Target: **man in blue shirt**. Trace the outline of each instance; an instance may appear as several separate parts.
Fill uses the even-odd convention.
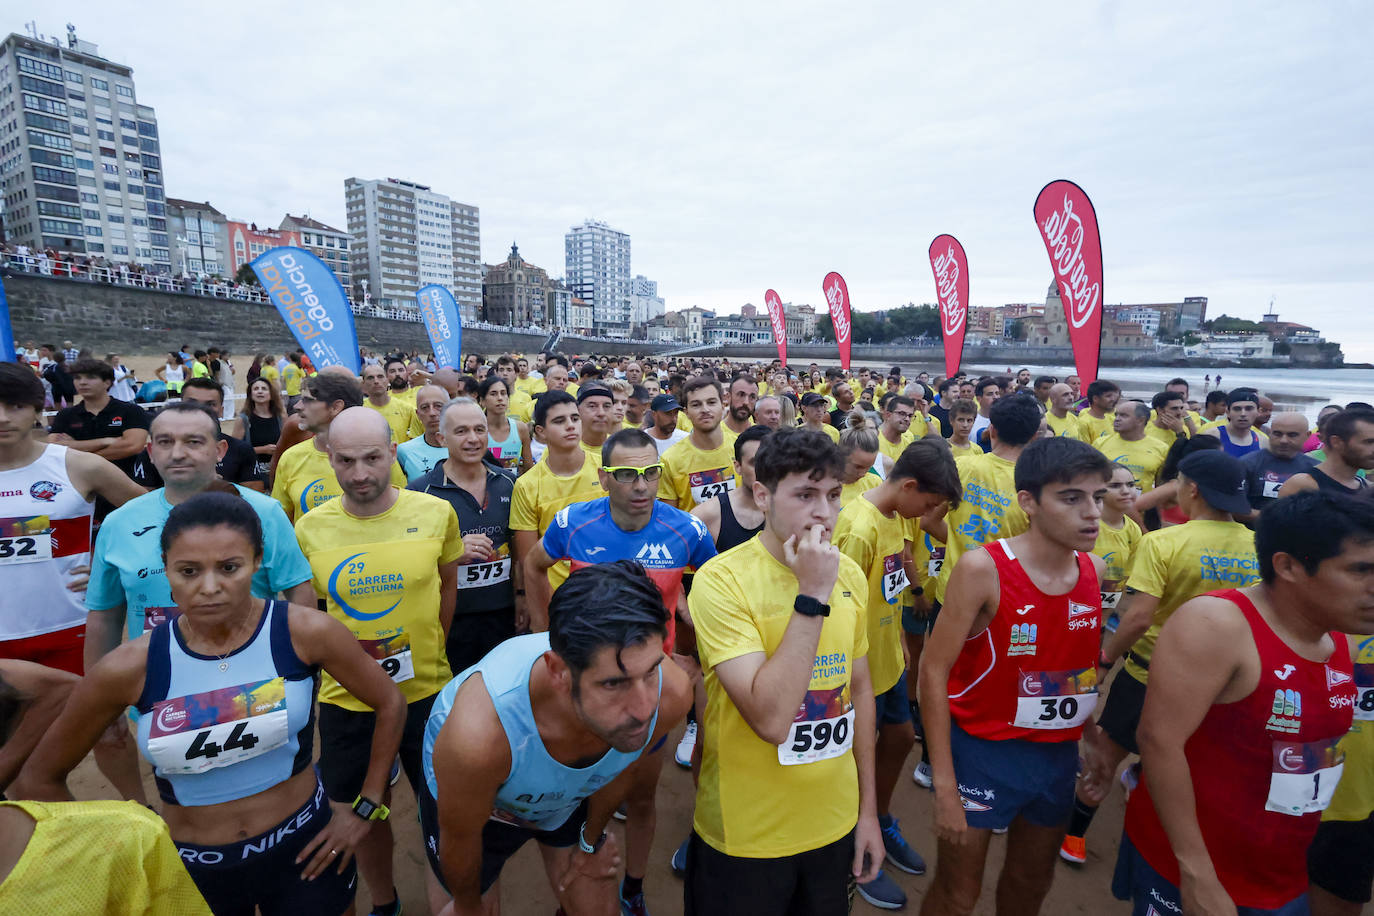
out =
[[[684,605],[682,583],[684,574],[699,567],[717,553],[712,537],[700,519],[657,499],[657,487],[663,468],[654,439],[640,429],[623,429],[608,438],[602,447],[601,485],[608,495],[596,500],[569,505],[559,512],[525,561],[529,602],[543,612],[535,619],[546,619],[549,598],[547,570],[560,560],[568,559],[572,572],[591,565],[625,559],[638,561],[661,591],[668,617],[667,649],[671,650],[675,634],[674,617],[680,604]],[[626,876],[620,890],[622,911],[630,916],[647,916],[642,887],[654,831],[654,798],[663,759],[661,743],[649,749],[626,799]]]

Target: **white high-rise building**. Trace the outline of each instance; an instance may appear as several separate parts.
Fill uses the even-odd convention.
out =
[[[611,228],[607,223],[588,219],[581,225],[572,227],[565,237],[565,251],[566,281],[574,296],[592,308],[595,333],[627,337],[631,322],[631,244],[629,234]]]
[[[658,283],[641,275],[636,275],[631,282],[631,324],[636,327],[643,327],[654,318],[664,315],[666,311],[666,304],[664,298],[658,295]]]
[[[481,309],[481,264],[475,252],[481,240],[478,208],[456,202],[424,185],[395,179],[371,180],[348,178],[345,182],[345,203],[348,229],[352,239],[350,254],[355,297],[362,302],[364,291],[372,303],[393,308],[416,308],[415,291],[433,282],[453,291],[465,321],[475,321]],[[466,261],[473,257],[476,267]]]
[[[116,264],[135,263],[156,272],[171,273],[171,256],[158,128],[154,109],[137,102],[131,67],[99,57],[97,45],[77,39],[74,26],[69,26],[66,41],[35,34],[10,34],[0,46],[0,177],[5,235],[10,245],[52,250],[59,255],[102,257]]]

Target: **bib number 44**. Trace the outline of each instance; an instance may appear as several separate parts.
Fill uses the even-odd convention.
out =
[[[224,752],[240,749],[247,751],[253,749],[261,739],[247,731],[247,721],[241,721],[236,723],[222,745],[210,739],[214,729],[203,729],[197,733],[185,753],[185,760],[192,761],[199,757],[212,759]]]

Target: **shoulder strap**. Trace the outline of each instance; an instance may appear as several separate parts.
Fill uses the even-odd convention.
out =
[[[174,619],[155,628],[150,637],[145,665],[145,676],[143,690],[135,705],[139,711],[145,713],[151,710],[153,704],[165,698],[170,684],[170,673],[171,627],[175,625]]]

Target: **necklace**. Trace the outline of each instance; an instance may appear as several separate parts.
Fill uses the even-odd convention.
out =
[[[218,669],[222,672],[227,671],[230,664],[227,658],[242,647],[236,643],[235,639],[239,628],[237,627],[231,632],[229,641],[231,646],[229,650],[221,654],[211,653],[218,662]],[[186,623],[184,619],[182,623],[184,627]]]

